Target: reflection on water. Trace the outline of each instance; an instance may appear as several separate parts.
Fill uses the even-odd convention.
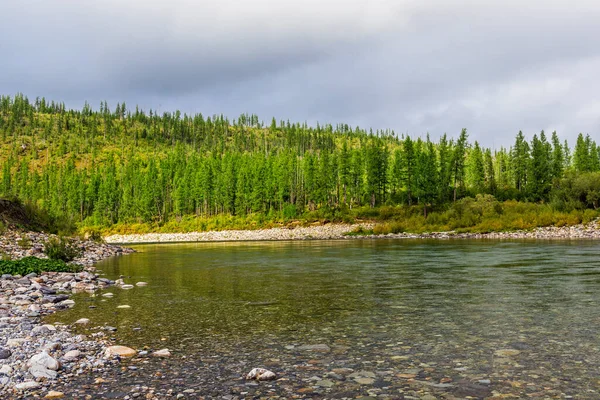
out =
[[[311,343],[325,343],[349,347],[343,357],[350,363],[357,359],[368,359],[387,367],[390,359],[412,360],[457,374],[463,367],[467,378],[503,377],[524,379],[531,374],[550,385],[558,374],[565,381],[553,384],[561,390],[597,390],[597,382],[600,317],[600,243],[588,241],[537,242],[533,241],[464,241],[353,240],[339,241],[170,244],[136,246],[138,253],[104,261],[97,266],[112,280],[124,274],[126,283],[148,282],[148,286],[127,290],[112,288],[113,298],[83,294],[75,296],[76,308],[50,317],[53,321],[72,322],[81,317],[90,318],[94,324],[118,327],[115,337],[119,343],[137,347],[161,348],[166,344],[171,350],[203,355],[237,350],[248,352]],[[494,360],[494,351],[504,348],[520,349],[526,356],[517,361],[505,360],[499,365]],[[131,305],[131,309],[116,309],[123,304]]]

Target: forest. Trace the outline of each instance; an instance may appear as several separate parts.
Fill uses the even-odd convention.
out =
[[[208,116],[129,109],[125,103],[118,103],[113,110],[103,101],[96,111],[87,103],[80,109],[67,109],[64,104],[40,98],[31,101],[24,95],[0,96],[0,196],[20,199],[78,227],[109,227],[144,226],[146,230],[164,227],[174,230],[222,228],[232,226],[223,220],[260,227],[269,221],[320,220],[350,220],[375,214],[368,210],[412,210],[426,220],[429,214],[446,211],[465,198],[492,199],[500,203],[513,201],[542,205],[558,212],[598,210],[600,198],[600,148],[589,135],[580,134],[572,147],[555,133],[536,132],[530,139],[518,131],[510,148],[486,149],[476,141],[470,142],[467,130],[433,141],[428,137],[412,137],[389,130],[373,130],[341,124],[310,125],[274,119],[265,124],[258,116],[244,114],[233,120],[221,115]]]

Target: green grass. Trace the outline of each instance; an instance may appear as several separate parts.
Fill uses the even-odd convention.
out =
[[[43,272],[76,272],[81,271],[82,267],[77,265],[71,265],[59,260],[42,259],[35,257],[26,257],[19,260],[0,260],[0,274],[20,275],[23,276],[33,273],[39,274]]]

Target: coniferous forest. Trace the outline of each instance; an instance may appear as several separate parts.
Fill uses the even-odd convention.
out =
[[[496,202],[514,201],[541,204],[561,212],[599,208],[600,197],[600,148],[589,135],[579,134],[576,143],[567,143],[555,132],[539,132],[528,137],[518,131],[510,148],[489,149],[470,139],[466,130],[442,136],[436,143],[428,137],[411,137],[390,131],[374,131],[344,124],[309,126],[305,123],[272,120],[265,124],[255,115],[244,114],[233,120],[220,115],[209,116],[130,109],[124,102],[112,108],[104,101],[96,111],[88,103],[80,110],[66,109],[64,104],[38,98],[33,101],[22,95],[0,97],[0,196],[17,198],[79,226],[105,227],[143,224],[156,227],[168,224],[175,229],[181,221],[253,217],[253,221],[309,219],[341,219],[373,215],[368,211],[400,206],[427,219],[428,214],[447,210],[465,198],[492,199]],[[205,225],[194,225],[194,229],[211,228]]]

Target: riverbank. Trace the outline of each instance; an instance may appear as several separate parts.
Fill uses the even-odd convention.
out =
[[[554,226],[507,232],[472,233],[446,232],[436,232],[415,234],[409,233],[394,233],[379,235],[371,234],[376,223],[348,224],[329,224],[307,227],[262,229],[258,230],[233,230],[181,233],[158,233],[119,235],[113,235],[105,237],[106,243],[120,244],[186,242],[241,241],[323,240],[364,238],[375,239],[391,238],[396,239],[441,239],[456,238],[479,239],[600,239],[600,222],[597,220],[590,223],[559,227]]]
[[[75,302],[69,299],[71,293],[87,292],[92,295],[101,289],[105,289],[120,283],[101,277],[92,264],[105,258],[129,253],[133,250],[119,246],[78,239],[74,239],[72,244],[81,250],[81,255],[72,262],[86,266],[83,271],[74,273],[62,272],[46,272],[24,276],[4,274],[0,279],[0,398],[21,398],[30,396],[50,398],[61,398],[62,393],[50,390],[57,385],[68,383],[75,376],[91,372],[98,373],[118,362],[114,357],[106,357],[107,333],[101,330],[87,336],[76,334],[70,326],[59,324],[42,324],[42,318],[46,315],[73,307]],[[9,230],[0,235],[0,250],[5,258],[15,260],[31,256],[47,258],[44,252],[44,244],[52,235],[35,232],[24,232]],[[90,321],[82,320],[75,325],[85,325]]]

